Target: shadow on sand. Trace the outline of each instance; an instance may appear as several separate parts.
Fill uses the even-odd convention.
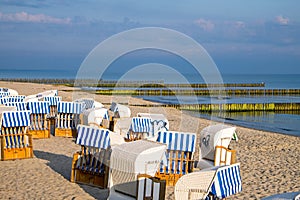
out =
[[[66,179],[70,181],[72,158],[64,155],[47,152],[36,150],[34,150],[34,154],[37,158],[49,161],[47,165],[56,172],[60,174]],[[96,199],[102,200],[107,199],[108,195],[108,189],[102,189],[95,187],[90,186],[81,184],[78,184],[82,189]]]

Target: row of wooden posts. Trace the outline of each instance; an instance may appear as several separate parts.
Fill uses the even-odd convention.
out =
[[[198,96],[214,96],[218,97],[235,96],[261,96],[272,95],[277,96],[296,95],[300,95],[300,89],[231,89],[219,90],[215,89],[211,90],[205,89],[198,90],[170,89],[140,89],[132,90],[128,89],[124,90],[120,89],[114,89],[108,90],[102,89],[104,90],[97,90],[95,94],[108,95],[121,95],[144,96]]]
[[[161,104],[149,105],[151,104],[145,105],[130,105],[133,106],[156,107],[172,107],[183,110],[195,111],[208,112],[218,112],[222,111],[231,112],[255,111],[300,111],[300,103],[233,103],[229,104]]]

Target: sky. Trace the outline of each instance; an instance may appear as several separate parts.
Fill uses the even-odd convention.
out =
[[[67,69],[74,70],[78,69],[88,54],[100,43],[118,33],[135,28],[152,27],[160,27],[175,30],[186,35],[199,43],[206,50],[222,73],[229,74],[235,73],[240,74],[300,74],[300,0],[263,0],[242,1],[236,0],[220,1],[194,0],[188,1],[170,0],[160,1],[156,0],[148,1],[126,0],[113,1],[95,0],[32,0],[23,1],[15,0],[0,0],[0,70],[11,69],[21,70],[34,69],[49,69],[54,70]],[[147,57],[146,53],[137,53],[138,57]]]

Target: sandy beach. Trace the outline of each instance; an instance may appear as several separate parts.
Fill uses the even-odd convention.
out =
[[[108,194],[108,189],[101,189],[89,186],[71,183],[70,179],[72,155],[81,148],[74,143],[74,139],[57,137],[51,136],[51,139],[35,139],[33,142],[34,154],[34,158],[28,159],[9,161],[0,161],[0,199],[106,199]],[[288,192],[300,192],[300,137],[289,136],[275,133],[256,130],[237,126],[238,142],[234,141],[231,142],[231,147],[237,151],[237,161],[241,163],[241,171],[243,192],[233,196],[226,199],[260,199],[264,197],[276,194]],[[170,123],[170,130],[194,132],[198,134],[205,127],[216,122],[189,116],[174,108],[148,108],[136,106],[130,107],[133,117],[139,112],[160,112],[165,114]],[[73,94],[84,97],[87,93],[75,91],[71,87],[28,83],[4,82],[0,82],[0,87],[5,87],[17,90],[20,95],[29,95],[38,93],[46,90],[57,89],[59,95],[66,101],[71,101]],[[131,104],[148,104],[152,103],[142,100],[129,97],[117,97],[96,95],[94,99],[104,104],[107,109],[114,98],[118,98],[122,101]],[[174,199],[173,187],[167,187],[166,199]],[[195,159],[198,159],[198,148],[195,155]]]

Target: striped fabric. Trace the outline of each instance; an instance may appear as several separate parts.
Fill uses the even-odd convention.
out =
[[[0,91],[0,97],[3,97],[11,95],[10,94],[10,92]]]
[[[33,114],[48,114],[50,111],[50,106],[49,102],[45,101],[38,101],[34,102],[29,102],[27,103],[28,109]]]
[[[58,113],[64,113],[77,114],[81,114],[85,106],[85,104],[83,103],[70,102],[60,101],[62,102],[58,102]]]
[[[2,113],[2,126],[5,127],[12,127],[29,126],[30,124],[30,112],[28,111],[6,111]]]
[[[191,152],[195,152],[196,142],[196,134],[194,133],[174,132],[170,131],[166,131],[162,132],[158,132],[158,136],[157,141],[163,143],[167,144],[167,149],[170,150],[175,150]]]
[[[149,133],[153,131],[153,126],[151,122],[151,118],[145,117],[133,117],[131,123],[130,128],[129,130],[133,132],[144,133]]]
[[[53,96],[55,97],[50,96],[48,97],[44,97],[44,101],[48,101],[50,104],[50,106],[56,106],[58,103],[59,102],[63,99],[62,98],[61,96]]]
[[[242,186],[240,172],[240,164],[238,163],[236,164],[235,164],[218,168],[214,182],[212,185],[211,190],[212,194],[216,196],[221,199],[237,193],[242,191]]]
[[[17,96],[7,96],[1,99],[4,99],[5,102],[1,104],[12,102],[23,102],[25,98],[25,96],[24,95],[21,95]]]
[[[78,134],[77,138],[76,143],[77,144],[88,147],[94,147],[103,149],[107,149],[110,145],[110,136],[109,138],[110,131],[106,129],[102,129],[88,126],[82,125],[78,125],[77,128]]]
[[[85,103],[85,109],[88,109],[96,107],[94,105],[94,100],[92,99],[78,99],[73,102],[82,103],[82,102]]]
[[[3,104],[6,106],[13,106],[17,108],[17,111],[23,111],[27,110],[27,104],[24,102],[10,102]]]

